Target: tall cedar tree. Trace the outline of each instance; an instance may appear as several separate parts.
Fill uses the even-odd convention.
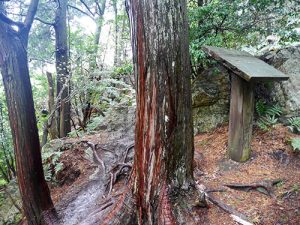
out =
[[[5,13],[3,3],[0,2],[0,64],[6,96],[10,122],[15,150],[18,182],[23,204],[24,213],[29,224],[36,225],[45,224],[51,221],[52,213],[54,207],[52,202],[47,184],[44,178],[39,139],[36,120],[32,92],[29,74],[27,54],[28,36],[38,4],[38,0],[32,0],[28,9],[28,12],[24,22],[16,22],[7,17]],[[18,31],[14,30],[14,26],[18,26]]]
[[[192,164],[194,155],[191,98],[190,70],[189,53],[187,10],[186,0],[160,0],[156,1],[142,0],[128,0],[127,7],[131,25],[131,37],[132,41],[134,69],[136,78],[137,96],[136,128],[135,133],[134,183],[134,192],[137,202],[137,217],[139,224],[177,224],[178,219],[174,212],[170,197],[171,192],[189,189],[193,183],[193,168]]]

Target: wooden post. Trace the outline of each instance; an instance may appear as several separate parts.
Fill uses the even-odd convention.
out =
[[[247,161],[250,157],[251,150],[250,148],[252,132],[252,128],[254,109],[254,82],[248,82],[243,79],[235,74],[231,73],[231,98],[230,107],[229,130],[229,138],[228,149],[229,155],[231,159],[238,162],[242,162]]]
[[[232,81],[231,90],[231,103],[230,108],[229,131],[229,139],[228,150],[230,158],[238,162],[243,162],[249,159],[251,151],[250,148],[252,132],[252,128],[254,109],[254,82],[259,81],[272,81],[288,80],[289,77],[268,64],[246,52],[230,49],[208,46],[204,46],[202,49],[210,56],[219,62],[223,66],[231,72]]]

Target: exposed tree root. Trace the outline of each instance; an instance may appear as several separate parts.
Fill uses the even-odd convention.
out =
[[[196,204],[197,200],[199,197],[199,193],[197,189],[196,189],[194,185],[190,185],[189,189],[185,191],[183,190],[179,190],[178,192],[172,193],[169,194],[169,197],[172,204],[172,210],[174,214],[174,218],[176,218],[176,224],[185,225],[183,224],[188,224],[193,225],[202,224],[202,218],[203,208]]]
[[[105,165],[103,161],[99,156],[96,151],[96,148],[94,143],[87,141],[89,142],[86,142],[89,147],[91,147],[92,151],[93,151],[93,155],[97,163],[102,166],[104,173],[106,170],[106,169]]]
[[[249,225],[253,224],[247,221],[250,220],[243,214],[237,211],[233,208],[231,206],[227,205],[213,196],[208,193],[213,192],[210,190],[206,191],[206,188],[202,185],[196,184],[196,186],[199,192],[200,192],[200,196],[205,196],[205,198],[201,198],[200,201],[205,202],[206,205],[206,199],[220,208],[224,211],[230,214],[233,219],[237,222],[244,225]]]
[[[135,145],[133,144],[128,147],[127,147],[124,157],[123,162],[125,165],[127,157],[130,150],[130,149],[134,148]]]
[[[226,186],[230,188],[240,190],[249,191],[254,189],[255,190],[271,197],[275,197],[274,193],[273,186],[283,181],[281,180],[283,179],[279,179],[275,180],[267,180],[259,181],[254,183],[248,184],[227,184],[223,185]]]
[[[159,201],[158,206],[154,215],[154,224],[163,225],[183,225],[187,224],[192,225],[196,225],[201,224],[201,214],[203,209],[199,207],[195,206],[195,200],[198,196],[198,192],[196,188],[192,186],[190,186],[189,190],[176,190],[170,191],[166,185],[164,185],[159,199],[156,199]],[[130,187],[132,187],[132,183],[130,181],[130,185],[126,186],[124,192],[120,196],[120,197],[113,200],[106,201],[101,208],[105,208],[103,211],[105,216],[100,219],[98,224],[109,225],[126,225],[137,224],[136,212],[135,197],[132,193]]]
[[[115,200],[115,204],[111,205],[113,206],[110,210],[110,211],[105,214],[105,216],[100,224],[105,225],[117,225],[136,224],[135,207],[135,203],[134,198],[130,189],[129,187],[126,187],[122,194]]]

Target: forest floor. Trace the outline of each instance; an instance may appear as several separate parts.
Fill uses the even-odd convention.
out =
[[[217,129],[212,132],[198,135],[195,138],[195,163],[196,161],[195,177],[200,183],[205,185],[209,189],[224,189],[224,192],[215,192],[213,196],[247,216],[254,224],[269,225],[300,225],[300,155],[293,152],[288,142],[290,138],[296,136],[288,131],[287,127],[278,124],[275,128],[267,132],[263,132],[255,129],[251,146],[252,150],[251,159],[245,163],[237,163],[228,159],[226,152],[227,148],[227,143],[228,127],[226,126]],[[278,179],[283,181],[273,187],[273,196],[269,196],[256,190],[244,191],[231,189],[223,186],[226,184],[249,184],[267,180],[276,180]],[[229,215],[216,206],[212,205],[209,209],[203,211],[203,224],[226,225],[231,225],[236,224]]]
[[[287,140],[296,135],[289,133],[286,127],[279,125],[267,133],[255,129],[252,145],[252,157],[248,162],[239,164],[228,159],[226,154],[228,126],[221,127],[209,133],[200,134],[195,137],[195,179],[209,189],[224,189],[223,192],[210,193],[216,198],[243,214],[254,224],[269,225],[300,225],[300,156],[293,152]],[[133,135],[129,138],[125,135],[115,135],[113,139],[105,132],[87,136],[82,139],[68,139],[67,142],[72,145],[71,151],[65,151],[59,160],[64,164],[64,169],[57,175],[57,179],[61,182],[59,186],[51,187],[52,197],[62,218],[63,224],[94,224],[93,220],[106,214],[109,207],[119,200],[122,184],[115,184],[111,193],[107,197],[110,187],[111,176],[109,172],[119,163],[123,162],[126,150],[133,142]],[[230,216],[214,204],[209,204],[209,208],[203,208],[201,225],[231,225],[236,224]],[[227,188],[223,184],[246,184],[277,179],[282,181],[274,186],[272,197],[255,190],[246,191]],[[87,154],[88,142],[96,144],[95,150],[106,166],[106,174],[102,171],[100,164],[96,162],[95,157],[88,159]],[[133,151],[129,152],[127,163],[132,161]]]

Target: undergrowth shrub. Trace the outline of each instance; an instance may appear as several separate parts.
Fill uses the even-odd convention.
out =
[[[44,174],[46,181],[56,182],[55,177],[56,174],[63,169],[63,163],[59,162],[59,160],[61,156],[63,153],[64,152],[60,151],[60,148],[56,148],[49,145],[51,144],[47,144],[50,146],[45,146],[43,149],[42,156],[43,164]]]
[[[294,151],[296,152],[300,152],[300,138],[292,138],[291,141],[291,145]]]
[[[300,132],[300,117],[291,117],[293,118],[289,118],[288,121],[289,126],[288,126],[290,130],[294,133],[299,134]]]
[[[276,125],[278,121],[278,117],[282,114],[282,108],[278,105],[268,105],[261,99],[257,101],[256,106],[256,111],[259,117],[256,123],[259,128],[265,131],[271,130],[269,129],[273,127],[274,127],[275,123]]]

